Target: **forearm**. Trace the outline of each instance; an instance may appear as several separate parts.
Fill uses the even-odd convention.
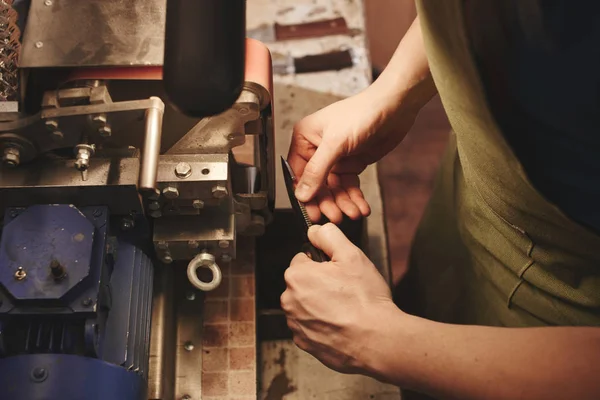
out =
[[[436,94],[437,90],[432,79],[424,46],[420,23],[417,17],[401,41],[388,65],[378,78],[368,89],[376,97],[380,99],[393,110],[402,108],[405,112],[408,109],[416,113]]]
[[[600,328],[561,327],[551,328],[501,328],[442,324],[403,314],[398,310],[393,322],[382,324],[382,331],[369,347],[367,367],[371,374],[382,380],[441,398],[460,399],[600,399],[600,384],[597,363],[600,358]]]

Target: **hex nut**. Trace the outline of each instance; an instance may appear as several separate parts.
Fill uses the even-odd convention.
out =
[[[98,129],[100,136],[105,137],[110,137],[112,134],[112,130],[110,126],[103,126]]]
[[[148,204],[148,208],[152,211],[160,210],[160,203],[159,203],[156,201],[152,201]]]
[[[229,247],[230,245],[229,241],[225,240],[222,240],[218,242],[218,246],[223,249],[225,249]]]
[[[192,168],[191,168],[190,164],[189,164],[185,162],[181,162],[176,165],[175,170],[175,174],[178,178],[183,179],[184,179],[190,176],[192,172]]]
[[[157,250],[158,249],[163,250],[167,250],[169,248],[169,244],[165,241],[160,241],[156,243]]]
[[[53,131],[57,130],[59,125],[57,120],[54,119],[50,119],[45,121],[45,125],[48,130]]]
[[[7,147],[4,149],[3,162],[7,167],[17,167],[20,163],[20,151],[18,148],[14,147]]]
[[[213,187],[211,192],[214,198],[221,199],[227,196],[228,195],[228,191],[226,187],[221,185],[217,185]]]
[[[162,193],[165,198],[173,200],[179,197],[179,192],[177,188],[175,187],[170,186],[163,189]]]
[[[198,210],[204,208],[204,201],[197,199],[198,200],[194,200],[192,204],[193,208]]]

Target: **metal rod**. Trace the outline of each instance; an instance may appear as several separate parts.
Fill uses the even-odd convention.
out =
[[[161,145],[162,125],[164,110],[164,103],[157,97],[150,98],[155,103],[153,107],[149,108],[146,112],[145,137],[140,167],[139,186],[140,191],[146,191],[154,192],[156,188],[157,172]]]

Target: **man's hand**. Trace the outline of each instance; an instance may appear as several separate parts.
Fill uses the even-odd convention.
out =
[[[399,312],[391,300],[390,289],[381,275],[360,249],[353,245],[335,225],[329,224],[322,226],[313,226],[309,231],[309,238],[312,244],[325,252],[331,258],[331,262],[321,263],[313,262],[303,253],[296,256],[285,274],[287,289],[281,297],[282,308],[286,312],[289,326],[294,334],[294,341],[301,349],[310,353],[330,368],[342,372],[351,373],[364,371],[370,340],[378,333],[380,324],[385,324],[392,310]]]

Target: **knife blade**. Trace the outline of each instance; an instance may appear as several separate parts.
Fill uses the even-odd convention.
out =
[[[321,37],[336,35],[352,34],[352,32],[348,27],[346,20],[342,17],[329,19],[297,24],[264,24],[252,29],[247,30],[247,37],[255,39],[265,43],[270,43],[280,41]]]
[[[313,261],[320,262],[330,261],[325,253],[311,244],[308,238],[308,230],[313,224],[309,217],[304,204],[297,199],[295,195],[295,186],[297,180],[293,171],[287,160],[281,157],[282,168],[286,187],[289,199],[294,213],[303,231],[303,237],[304,243],[301,250],[306,253]]]

